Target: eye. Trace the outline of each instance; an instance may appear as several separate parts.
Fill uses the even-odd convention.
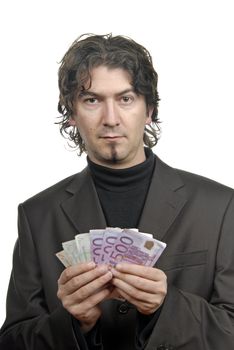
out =
[[[127,105],[132,103],[134,99],[132,96],[122,96],[121,98],[121,102],[126,105],[127,103]]]
[[[97,98],[91,97],[89,98],[84,99],[84,102],[88,104],[96,104],[98,102]]]

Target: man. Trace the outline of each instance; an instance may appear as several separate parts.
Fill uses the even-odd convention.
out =
[[[7,299],[7,317],[0,334],[0,349],[112,349],[154,349],[217,350],[234,348],[234,235],[234,209],[233,190],[208,179],[169,167],[149,150],[157,143],[158,128],[157,109],[158,105],[157,78],[149,52],[143,47],[130,39],[123,37],[88,35],[75,41],[63,58],[59,73],[60,99],[58,109],[62,116],[61,132],[66,133],[78,148],[80,155],[84,150],[87,154],[88,167],[80,173],[66,179],[19,205],[19,236],[14,253],[14,264]],[[62,242],[73,239],[76,234],[107,226],[128,228],[137,227],[140,231],[152,233],[154,237],[167,243],[167,247],[154,267],[122,263],[111,269],[104,265],[96,266],[93,262],[81,263],[64,269],[55,256]]]

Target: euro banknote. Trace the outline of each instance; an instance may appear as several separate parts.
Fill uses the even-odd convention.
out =
[[[121,262],[129,263],[148,266],[154,266],[166,247],[167,244],[154,238],[152,234],[148,233],[140,232],[136,229],[123,229],[116,227],[108,227],[105,229],[93,229],[86,233],[77,234],[74,239],[62,243],[63,250],[59,251],[56,255],[57,257],[65,267],[71,266],[81,262],[85,262],[94,261],[96,265],[103,264],[107,264],[113,266]]]

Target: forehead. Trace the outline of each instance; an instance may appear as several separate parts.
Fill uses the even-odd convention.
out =
[[[100,67],[93,68],[90,75],[91,77],[91,84],[87,84],[87,90],[85,86],[85,89],[87,92],[92,91],[90,92],[104,95],[115,94],[120,92],[132,88],[131,81],[132,80],[130,74],[125,70],[121,68],[111,68],[104,66],[98,66]]]

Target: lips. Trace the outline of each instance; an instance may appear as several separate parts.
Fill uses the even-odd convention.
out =
[[[116,135],[110,134],[112,135],[104,135],[100,136],[100,138],[110,140],[117,140],[124,137],[125,136],[120,135]]]
[[[106,136],[102,138],[106,139],[115,139],[123,137],[121,136]]]

